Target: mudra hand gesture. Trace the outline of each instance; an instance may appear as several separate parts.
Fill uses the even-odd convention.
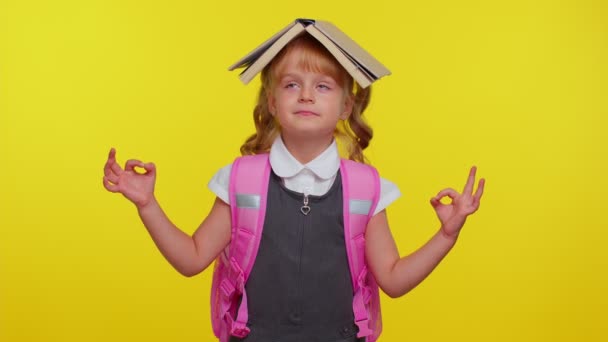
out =
[[[465,185],[462,194],[451,188],[447,188],[439,192],[435,197],[431,198],[430,203],[434,208],[439,219],[442,225],[441,229],[446,236],[454,238],[458,235],[468,216],[474,213],[479,207],[484,188],[485,179],[480,178],[477,189],[473,195],[473,189],[475,181],[476,167],[472,167]],[[441,199],[448,196],[452,203],[446,204],[441,203]]]
[[[141,161],[133,159],[128,160],[125,164],[124,171],[115,159],[116,151],[112,148],[109,154],[108,159],[104,167],[104,171],[103,184],[106,189],[111,192],[117,192],[122,194],[139,208],[143,207],[149,203],[154,199],[154,189],[156,174],[155,164],[151,163],[144,163]],[[143,168],[146,173],[140,173],[135,170],[136,167]]]

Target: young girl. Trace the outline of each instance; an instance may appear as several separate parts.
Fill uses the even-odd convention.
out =
[[[341,213],[341,179],[338,170],[341,163],[335,138],[343,139],[351,160],[364,162],[363,151],[372,139],[372,130],[363,120],[363,113],[369,101],[370,88],[362,89],[325,48],[305,33],[287,45],[262,72],[262,84],[254,114],[256,132],[240,147],[243,155],[268,153],[272,171],[269,182],[268,201],[263,233],[255,263],[246,285],[250,334],[242,339],[233,336],[229,341],[365,341],[356,337],[358,329],[353,320],[353,294],[347,262]],[[175,269],[185,276],[193,276],[205,270],[228,245],[231,239],[231,213],[228,193],[231,165],[221,168],[209,183],[209,188],[217,196],[211,211],[192,236],[185,234],[168,219],[154,196],[155,164],[128,159],[123,170],[116,162],[115,150],[111,149],[104,171],[103,184],[108,191],[121,193],[136,205],[140,217],[158,248]],[[480,179],[477,190],[473,193],[476,168],[472,167],[462,193],[446,188],[429,200],[442,224],[436,234],[417,251],[405,257],[400,257],[388,225],[386,207],[401,195],[393,183],[381,178],[380,199],[365,231],[365,256],[367,265],[382,290],[391,297],[401,297],[427,277],[454,245],[467,217],[478,209],[485,182]],[[299,213],[303,196],[309,200],[310,216]],[[452,202],[444,205],[440,200],[447,195]],[[146,169],[144,174],[136,172],[135,167]],[[306,225],[303,216],[314,217]]]

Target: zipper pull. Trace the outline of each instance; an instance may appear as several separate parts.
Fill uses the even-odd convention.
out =
[[[308,206],[309,201],[307,192],[304,192],[303,205],[300,209],[300,210],[304,215],[308,215],[311,209],[310,206]]]

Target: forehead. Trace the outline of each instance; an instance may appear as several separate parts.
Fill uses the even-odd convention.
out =
[[[298,45],[291,47],[287,47],[286,50],[279,54],[273,64],[273,77],[279,78],[286,74],[296,71],[305,72],[311,72],[321,74],[332,78],[339,83],[344,83],[348,75],[341,65],[337,61],[334,57],[329,54],[323,47],[302,45]]]
[[[334,71],[329,68],[323,66],[320,62],[316,61],[312,63],[309,61],[303,60],[298,54],[292,53],[284,58],[278,66],[277,66],[275,74],[278,79],[288,76],[300,76],[306,74],[314,74],[323,77],[335,78],[336,74]]]

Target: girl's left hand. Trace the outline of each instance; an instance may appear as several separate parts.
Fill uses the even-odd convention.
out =
[[[472,166],[462,194],[451,188],[448,188],[441,191],[434,197],[430,201],[431,205],[433,206],[442,225],[442,232],[449,237],[456,237],[460,231],[465,222],[467,217],[475,212],[479,207],[484,188],[485,181],[482,177],[479,181],[475,194],[473,194],[473,188],[475,181],[476,167]],[[441,203],[441,199],[446,196],[451,199],[451,203],[447,204]]]

